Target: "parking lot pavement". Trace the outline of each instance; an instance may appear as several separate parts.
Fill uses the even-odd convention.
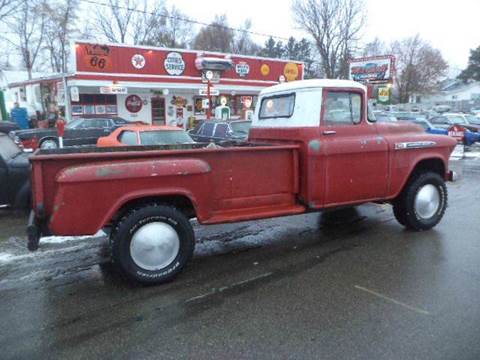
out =
[[[480,357],[480,305],[480,240],[479,236],[480,186],[480,160],[452,161],[452,166],[460,175],[461,181],[449,185],[449,207],[443,220],[432,232],[408,232],[397,224],[388,205],[367,205],[333,214],[312,214],[236,224],[205,227],[196,225],[198,244],[194,260],[176,280],[163,286],[147,287],[134,285],[123,280],[109,266],[107,240],[101,236],[94,238],[45,238],[38,253],[29,253],[25,250],[24,215],[12,215],[3,209],[0,214],[0,306],[2,317],[0,324],[1,358],[91,358],[95,357],[148,359],[169,358],[218,358],[407,359],[476,359]]]

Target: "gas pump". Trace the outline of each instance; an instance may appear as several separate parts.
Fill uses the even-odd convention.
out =
[[[226,104],[227,104],[227,100],[226,97],[222,96],[220,100],[221,105],[216,107],[215,110],[215,118],[219,119],[226,120],[230,119],[231,114],[231,110],[230,109]]]

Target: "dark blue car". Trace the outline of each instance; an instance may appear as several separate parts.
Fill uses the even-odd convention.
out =
[[[414,123],[424,128],[427,133],[443,135],[449,135],[448,129],[444,128],[436,127],[427,120],[423,119],[417,119],[412,121]],[[464,145],[469,146],[476,142],[480,142],[480,133],[471,131],[465,128],[464,139]]]

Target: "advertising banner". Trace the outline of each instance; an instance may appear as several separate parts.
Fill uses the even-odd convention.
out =
[[[349,75],[351,80],[363,83],[371,82],[378,83],[387,83],[391,81],[394,75],[394,60],[393,56],[384,56],[380,57],[373,57],[349,60]]]

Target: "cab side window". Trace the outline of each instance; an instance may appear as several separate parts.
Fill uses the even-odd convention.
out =
[[[324,113],[324,121],[326,126],[351,125],[357,124],[361,122],[362,105],[361,95],[353,92],[328,92],[324,106],[325,106]]]
[[[120,135],[118,139],[122,144],[129,145],[137,145],[137,136],[136,132],[130,131],[123,131]]]

